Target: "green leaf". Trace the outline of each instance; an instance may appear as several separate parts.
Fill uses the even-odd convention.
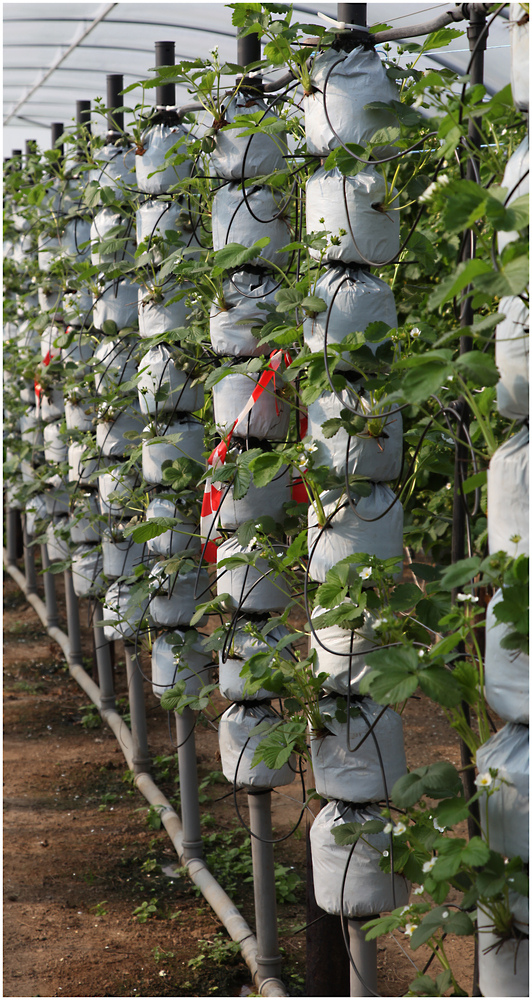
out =
[[[460,560],[453,564],[444,571],[441,578],[441,588],[449,591],[455,588],[470,582],[478,573],[481,562],[480,557],[475,556]]]
[[[478,836],[474,836],[469,841],[462,851],[462,861],[465,863],[474,867],[479,867],[483,865],[487,862],[490,855],[490,850],[487,844]]]
[[[143,543],[162,534],[171,528],[180,523],[178,519],[174,517],[159,517],[148,520],[144,523],[134,526],[128,526],[124,531],[124,537],[132,536],[134,542],[139,543]]]
[[[436,817],[439,824],[450,828],[469,818],[469,809],[465,800],[461,797],[455,797],[453,798],[444,800],[439,803],[436,809]]]
[[[270,243],[270,237],[265,236],[258,240],[249,248],[237,243],[229,243],[224,247],[214,253],[214,260],[217,266],[227,269],[239,268],[253,260],[260,255],[261,250]]]
[[[484,274],[491,271],[491,266],[486,261],[476,258],[465,262],[461,262],[453,273],[449,276],[443,279],[429,298],[429,308],[435,309],[447,301],[457,296],[465,288],[480,274]]]
[[[251,472],[249,466],[243,462],[238,462],[236,471],[233,482],[233,496],[235,500],[240,500],[245,496],[251,483]]]
[[[452,365],[444,361],[433,360],[418,366],[408,371],[404,377],[401,388],[403,397],[410,403],[416,404],[424,401],[432,394],[438,392],[445,381],[452,372]]]
[[[456,770],[449,762],[439,761],[434,764],[421,766],[413,770],[399,779],[392,788],[392,799],[399,808],[408,808],[416,803],[426,794],[433,798],[440,798],[455,797],[462,793],[462,783]]]
[[[390,606],[392,610],[398,612],[407,610],[416,605],[419,600],[423,597],[423,593],[417,585],[413,583],[407,583],[396,586],[390,598]]]
[[[253,476],[253,482],[256,487],[261,488],[265,486],[272,481],[279,472],[283,464],[283,457],[275,452],[271,452],[260,455],[251,462],[250,466]]]
[[[362,693],[369,692],[374,700],[381,704],[395,704],[405,700],[412,696],[418,687],[418,678],[416,674],[409,673],[400,667],[390,667],[384,674],[371,674],[363,679]]]
[[[315,295],[309,295],[302,299],[301,303],[301,307],[309,313],[314,314],[322,312],[327,310],[327,305],[323,299]]]
[[[478,488],[482,487],[487,482],[487,470],[483,470],[470,476],[463,482],[462,487],[464,494],[467,494]]]
[[[444,27],[431,33],[424,42],[422,46],[422,51],[425,52],[431,51],[435,49],[447,46],[452,39],[463,36],[465,32],[458,29]]]
[[[499,373],[494,360],[491,356],[480,351],[468,351],[462,355],[455,361],[454,366],[457,371],[470,382],[478,386],[495,386],[499,380]]]
[[[427,669],[420,671],[418,675],[419,685],[425,694],[432,700],[445,707],[453,707],[460,703],[461,697],[461,688],[451,672],[442,667],[434,666],[427,667]]]

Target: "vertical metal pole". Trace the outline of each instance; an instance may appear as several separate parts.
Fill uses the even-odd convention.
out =
[[[255,793],[249,791],[248,800],[251,834],[251,841],[255,906],[256,935],[258,944],[257,965],[257,986],[263,980],[272,977],[279,978],[281,973],[281,960],[278,937],[273,844],[268,842],[272,840],[271,805],[271,791]]]
[[[41,544],[41,556],[45,603],[47,618],[47,628],[58,627],[59,623],[57,605],[54,576],[48,570],[50,563],[46,544]]]
[[[107,90],[108,128],[107,139],[111,141],[118,139],[123,132],[124,126],[124,117],[123,112],[116,112],[114,108],[123,107],[123,98],[121,94],[124,85],[122,74],[110,74],[106,76],[107,82]]]
[[[70,663],[82,663],[81,637],[78,601],[74,590],[73,583],[72,573],[70,569],[64,569],[64,576],[65,596],[67,620],[67,632],[69,640],[69,659]]]
[[[261,59],[261,44],[258,35],[254,34],[237,39],[237,61],[239,65],[246,67],[250,64]],[[261,83],[261,77],[256,77],[251,79],[244,76],[243,81],[244,85],[251,87],[260,89]]]
[[[360,979],[350,962],[350,997],[367,997],[377,994],[377,943],[376,939],[369,942],[365,941],[365,932],[361,931],[362,926],[370,917],[348,920],[349,939],[350,951],[355,967],[360,973]]]
[[[100,690],[101,709],[115,708],[115,697],[110,643],[106,640],[103,629],[99,623],[105,618],[101,602],[95,599],[93,607],[93,622],[94,642],[98,675],[98,682]]]
[[[155,43],[155,61],[156,67],[167,66],[175,65],[175,43],[172,41],[159,41]],[[171,83],[166,83],[156,87],[156,104],[157,108],[175,107],[175,84]]]
[[[91,100],[76,100],[76,121],[78,125],[83,125],[88,133],[91,133]]]
[[[64,131],[64,127],[63,123],[55,122],[51,124],[51,141],[52,149],[57,149],[60,153],[62,159],[64,152],[64,145],[58,145],[58,140]]]
[[[8,564],[12,565],[16,565],[17,559],[17,518],[18,512],[16,508],[8,507],[6,513],[6,544]]]
[[[131,727],[133,746],[133,769],[135,774],[144,773],[150,773],[150,757],[148,748],[146,715],[142,675],[140,671],[136,656],[135,647],[129,643],[124,642],[131,722]]]
[[[188,706],[181,714],[175,712],[181,807],[181,815],[183,830],[183,853],[186,861],[196,858],[201,858],[203,854],[199,805],[196,750],[195,745],[195,714]]]
[[[26,590],[28,594],[37,594],[37,577],[35,563],[35,552],[34,548],[30,543],[32,538],[28,535],[26,518],[24,518],[23,531],[24,560],[26,584]]]
[[[337,20],[349,24],[354,24],[362,26],[366,26],[367,22],[367,3],[337,3]]]

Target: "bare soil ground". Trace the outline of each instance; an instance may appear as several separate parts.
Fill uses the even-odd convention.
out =
[[[104,727],[92,728],[97,719],[87,704],[87,698],[68,674],[59,647],[52,641],[12,580],[6,576],[4,587],[4,997],[247,996],[252,990],[249,971],[234,949],[219,921],[185,875],[170,876],[177,859],[165,831],[152,828],[146,802],[127,780],[126,765],[113,734]],[[198,725],[196,732],[207,857],[212,870],[254,929],[253,898],[248,847],[234,809],[230,787],[221,774],[215,728]],[[279,905],[280,936],[285,958],[284,979],[292,995],[305,996],[305,932],[295,933],[305,925],[305,826],[276,848],[276,861],[286,869],[279,876],[280,891],[289,894],[288,880],[293,870],[302,878],[293,898]],[[424,699],[411,699],[404,717],[408,761],[411,767],[445,757],[459,764],[458,744],[439,709]],[[421,969],[430,954],[423,947],[411,955],[403,935],[379,941],[379,990],[384,997],[403,996],[415,972],[411,962]],[[175,750],[166,717],[146,684],[149,732],[156,780],[170,798],[178,791],[174,758]],[[462,987],[471,993],[472,941],[461,938],[451,942],[447,951]],[[281,794],[273,796],[275,836],[288,832],[299,814],[297,803]],[[126,698],[125,668],[117,648],[116,683],[118,698]],[[92,638],[86,627],[83,636],[87,670],[92,670]],[[295,785],[282,790],[297,800],[302,790]],[[61,580],[56,580],[61,609]],[[81,601],[82,615],[87,622],[86,606]],[[240,795],[245,816],[245,795]]]

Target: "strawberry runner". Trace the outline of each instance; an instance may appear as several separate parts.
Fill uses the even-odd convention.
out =
[[[202,554],[205,561],[216,563],[218,540],[222,537],[218,531],[219,511],[221,501],[226,485],[215,481],[212,473],[206,480],[201,514],[200,529],[203,546]],[[275,391],[275,375],[284,359],[286,368],[293,362],[289,353],[279,350],[271,353],[268,367],[261,375],[249,399],[236,419],[228,433],[212,452],[208,459],[208,464],[213,470],[225,464],[230,443],[237,424],[245,418],[272,380]]]

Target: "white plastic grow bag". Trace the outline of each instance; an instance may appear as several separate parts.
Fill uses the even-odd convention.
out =
[[[93,298],[93,324],[98,329],[102,329],[103,323],[107,321],[115,322],[118,330],[128,327],[137,327],[138,289],[136,284],[126,278],[114,280],[104,287],[103,291]]]
[[[95,410],[93,404],[89,402],[72,402],[65,400],[65,421],[68,430],[80,430],[84,431],[91,430],[95,422],[96,416]]]
[[[255,701],[271,700],[275,696],[273,692],[263,688],[258,689],[252,696],[246,695],[245,688],[246,679],[240,676],[245,662],[257,653],[266,652],[276,647],[277,643],[288,634],[284,627],[278,626],[271,630],[265,638],[259,639],[246,632],[241,624],[236,630],[229,651],[229,657],[223,663],[221,650],[219,654],[219,687],[221,695],[229,701],[241,702],[247,699]],[[288,647],[284,647],[280,652],[281,656],[288,660],[292,659]]]
[[[267,305],[277,306],[275,297],[279,284],[266,274],[257,274],[250,271],[243,270],[233,274],[231,280],[223,284],[224,309],[220,307],[217,302],[213,302],[210,313],[210,338],[213,349],[219,355],[242,356],[260,356],[269,352],[268,344],[258,347],[258,342],[252,331],[253,327],[261,326],[268,317],[268,312],[260,306]]]
[[[509,723],[478,749],[475,760],[480,774],[487,774],[491,768],[497,769],[499,776],[506,781],[489,798],[484,794],[479,799],[481,828],[486,831],[486,809],[489,813],[489,828],[490,848],[508,857],[520,856],[524,862],[528,861],[529,849],[529,731],[527,726]]]
[[[486,620],[484,671],[485,693],[486,700],[500,718],[515,723],[529,724],[529,656],[516,650],[508,650],[501,647],[501,641],[510,631],[509,626],[495,618],[494,609],[502,598],[502,591],[498,589],[488,606]]]
[[[208,574],[204,569],[200,571],[198,582],[196,586],[197,570],[166,576],[164,567],[157,563],[150,572],[150,578],[151,598],[149,608],[151,616],[155,624],[161,627],[169,628],[189,626],[197,605],[208,601],[210,596],[210,584]],[[201,625],[205,623],[207,619],[204,615],[197,624]]]
[[[25,460],[20,461],[20,471],[22,482],[27,484],[35,482],[36,478],[36,473],[32,463]]]
[[[63,462],[67,460],[68,450],[67,444],[64,440],[60,430],[60,422],[53,422],[45,425],[43,430],[44,450],[44,454],[46,461],[55,464]]]
[[[284,575],[271,570],[265,558],[259,558],[255,566],[245,563],[227,569],[219,564],[225,559],[253,552],[252,544],[241,546],[235,536],[220,544],[217,553],[218,576],[217,583],[217,594],[228,593],[228,609],[239,608],[242,613],[265,613],[269,611],[283,611],[290,600],[289,586]],[[273,546],[278,555],[283,555],[283,550],[278,546]]]
[[[45,495],[45,500],[48,514],[56,517],[60,515],[67,514],[69,510],[70,496],[68,491],[65,487],[65,483],[59,475],[54,475],[47,480],[47,485],[49,488]]]
[[[60,238],[61,249],[64,256],[70,257],[77,262],[82,261],[88,258],[90,254],[91,224],[87,220],[80,218],[74,218],[67,222]],[[86,245],[81,249],[84,244]]]
[[[220,506],[220,518],[219,522],[222,527],[229,530],[235,530],[247,521],[251,520],[255,521],[266,514],[281,524],[286,517],[282,505],[291,499],[290,486],[290,475],[289,468],[283,465],[273,480],[264,487],[260,488],[256,487],[252,481],[245,496],[241,499],[235,501],[233,485],[231,485]],[[228,485],[224,483],[222,498]]]
[[[39,405],[38,409],[42,420],[46,422],[58,420],[64,415],[64,399],[62,390],[59,388],[52,389],[48,389],[40,395]]]
[[[288,430],[290,418],[290,405],[278,395],[274,387],[283,383],[277,374],[265,388],[245,418],[236,425],[233,432],[234,437],[244,438],[251,437],[276,441],[284,440]],[[212,393],[215,420],[217,431],[223,436],[231,430],[235,421],[249,400],[260,378],[260,373],[230,373],[213,386]]]
[[[57,313],[61,310],[62,296],[62,289],[56,286],[48,289],[40,288],[38,290],[38,300],[40,309],[44,312],[51,311]]]
[[[198,634],[192,646],[185,651],[181,652],[178,645],[173,648],[170,644],[171,640],[178,639],[185,642],[185,634],[179,631],[169,635],[165,634],[158,637],[153,644],[151,660],[152,686],[153,694],[160,699],[166,690],[170,690],[178,682],[185,682],[184,694],[188,697],[196,696],[203,686],[211,683],[212,675],[212,662],[210,654],[202,648],[202,636]]]
[[[139,361],[138,370],[139,376],[137,385],[141,412],[145,414],[153,414],[167,412],[193,412],[202,408],[204,404],[204,384],[191,384],[200,372],[199,366],[193,373],[187,373],[179,369],[175,360],[176,355],[167,344],[159,344],[148,351]],[[166,392],[167,396],[156,401],[155,395]]]
[[[102,545],[103,567],[105,575],[110,578],[115,578],[123,576],[130,576],[134,571],[135,567],[143,563],[145,556],[145,544],[134,542],[131,537],[124,538],[122,533],[124,525],[118,524],[112,528],[104,527],[102,533]]]
[[[63,330],[54,323],[45,327],[40,340],[41,354],[42,359],[48,364],[52,360],[60,358],[61,352],[61,347],[55,346],[55,342],[59,336],[63,334]]]
[[[141,155],[137,152],[135,163],[137,186],[140,191],[154,195],[165,193],[181,180],[190,175],[191,167],[191,162],[186,160],[176,165],[172,164],[173,154],[167,159],[166,155],[187,132],[179,123],[171,126],[159,123],[146,130],[142,136],[142,144],[144,151]],[[186,151],[186,147],[183,142],[175,152],[176,155],[183,155]]]
[[[84,333],[80,330],[76,330],[73,338],[70,344],[66,347],[61,347],[61,360],[63,364],[70,363],[74,363],[81,366],[84,372],[86,368],[84,363],[89,360],[93,356],[94,348],[94,344],[92,339],[88,334]],[[69,328],[68,332],[73,328]]]
[[[516,107],[523,111],[528,111],[529,107],[529,13],[522,3],[511,3],[509,12],[510,30],[511,59],[510,66],[512,96]]]
[[[348,334],[356,332],[362,334],[370,323],[383,322],[393,329],[397,327],[397,317],[393,292],[386,282],[374,275],[361,270],[332,265],[328,268],[316,284],[314,294],[326,303],[327,310],[316,314],[313,318],[305,317],[303,324],[304,341],[312,352],[323,351],[327,329],[327,345],[341,343]],[[346,352],[337,367],[341,369],[353,369]],[[361,341],[375,354],[378,344],[367,342],[360,336]]]
[[[46,532],[46,541],[48,557],[50,562],[62,561],[68,558],[69,554],[69,544],[61,537],[60,532],[67,528],[67,517],[61,517],[53,520],[49,523]]]
[[[349,918],[371,917],[407,904],[409,897],[409,883],[401,874],[392,876],[380,870],[379,863],[382,855],[390,853],[390,836],[383,833],[368,835],[358,841],[350,859],[346,877],[342,908],[342,884],[352,845],[338,845],[334,838],[334,829],[346,823],[363,823],[381,819],[380,811],[377,807],[369,805],[362,808],[354,808],[348,803],[331,801],[315,817],[310,833],[315,898],[319,907],[329,914],[340,915],[343,908],[343,914]]]
[[[241,135],[246,131],[245,126],[231,128],[224,125],[216,131],[214,148],[210,156],[210,163],[216,174],[224,179],[237,181],[243,177],[248,178],[269,174],[285,168],[283,153],[287,152],[285,132],[280,132],[273,136],[258,133],[254,135]],[[237,116],[262,114],[261,123],[276,118],[265,102],[243,91],[232,96],[227,104],[223,106],[222,114],[224,122],[231,126]]]
[[[114,583],[107,591],[103,600],[103,620],[109,624],[104,625],[104,635],[109,642],[121,639],[130,640],[135,636],[140,621],[146,613],[147,599],[140,600],[132,595],[130,587],[124,583]]]
[[[147,338],[164,334],[170,331],[186,325],[187,317],[186,294],[174,302],[169,301],[180,292],[187,292],[191,286],[185,285],[174,285],[164,291],[161,301],[155,301],[150,295],[150,291],[145,288],[138,288],[138,312],[139,332],[140,338]]]
[[[168,230],[181,238],[181,224],[183,213],[183,206],[177,201],[159,201],[155,199],[146,202],[137,209],[136,216],[136,234],[137,246],[147,241],[146,249],[151,252],[154,265],[159,266],[167,255],[176,249],[175,245],[170,245],[165,237]],[[153,244],[154,237],[157,242],[164,241],[165,251]]]
[[[149,553],[153,555],[160,555],[167,558],[178,553],[186,550],[192,554],[199,551],[201,543],[198,524],[187,518],[183,515],[177,503],[175,504],[170,500],[156,497],[150,503],[146,511],[146,520],[162,517],[171,517],[179,520],[179,524],[148,540],[147,544]]]
[[[395,479],[401,474],[403,447],[402,415],[399,409],[390,407],[382,419],[381,436],[377,438],[362,433],[351,437],[347,454],[348,432],[341,427],[333,437],[325,437],[322,427],[324,421],[340,416],[341,409],[347,408],[367,415],[372,411],[369,401],[363,397],[359,399],[346,389],[338,393],[341,402],[334,393],[324,393],[314,402],[308,405],[308,432],[317,448],[313,455],[314,465],[325,465],[340,475],[344,473],[347,465],[349,474],[356,474],[376,482],[387,482]]]
[[[92,321],[93,297],[91,292],[86,289],[82,289],[74,292],[65,292],[63,301],[65,318],[69,323],[78,326],[87,326],[91,325]]]
[[[167,461],[173,462],[178,459],[187,458],[197,463],[203,469],[204,431],[203,425],[198,420],[191,419],[174,420],[166,426],[162,427],[157,438],[145,438],[142,443],[142,468],[144,479],[151,484],[163,484],[163,464]],[[168,435],[180,435],[180,440],[176,443],[160,441],[159,437]]]
[[[22,382],[22,386],[20,390],[20,397],[21,401],[33,407],[35,404],[35,395],[34,382]],[[11,373],[4,372],[4,382],[7,382],[11,381]]]
[[[359,499],[353,498],[357,514],[349,505],[343,490],[333,490],[320,494],[325,515],[333,518],[325,529],[321,530],[317,523],[317,516],[313,506],[309,507],[308,520],[309,576],[316,582],[325,582],[327,572],[341,560],[355,553],[366,553],[382,559],[397,557],[401,564],[393,578],[399,579],[402,571],[403,537],[403,510],[400,501],[394,502],[394,494],[386,485],[377,483],[371,485],[371,495]],[[366,566],[362,558],[360,566]]]
[[[30,445],[35,449],[42,449],[43,441],[43,432],[41,424],[38,418],[36,407],[28,407],[25,413],[20,416],[19,423],[20,435],[24,442]]]
[[[15,241],[12,245],[12,255],[15,262],[24,268],[29,261],[30,257],[34,257],[34,242],[30,233],[28,233]],[[47,267],[40,270],[48,269],[53,259],[53,253],[49,253],[43,249],[39,254],[39,256]],[[44,236],[39,238],[39,245],[44,248],[50,245],[47,237]]]
[[[135,150],[131,147],[108,144],[96,152],[95,156],[97,167],[90,171],[90,180],[98,182],[99,187],[107,187],[118,194],[123,193],[128,189],[135,187]]]
[[[41,233],[38,237],[38,263],[40,271],[48,271],[55,260],[59,257],[61,250],[59,232],[52,234]],[[22,263],[24,258],[24,254],[29,252],[32,247],[32,241],[29,235],[22,238],[18,243],[21,249],[20,258],[20,263]],[[14,254],[15,258],[18,255]]]
[[[77,597],[84,597],[89,593],[97,593],[102,587],[104,583],[102,571],[102,555],[97,546],[80,545],[74,552],[72,560],[72,578],[74,590]]]
[[[368,698],[353,704],[353,708],[360,708],[361,714],[349,720],[349,744],[347,723],[341,723],[334,716],[337,709],[336,698],[326,697],[319,702],[320,712],[324,720],[324,726],[330,732],[325,736],[311,734],[312,765],[317,793],[322,797],[359,803],[384,801],[395,783],[407,770],[403,738],[402,718],[389,707],[383,711],[383,707]],[[378,743],[386,782],[385,786],[375,739]],[[373,724],[373,732],[367,735]]]
[[[214,250],[218,251],[229,243],[237,243],[249,247],[260,238],[269,237],[271,242],[260,251],[260,257],[254,262],[264,266],[273,261],[278,267],[284,267],[288,259],[288,252],[281,253],[280,249],[292,241],[288,222],[282,218],[277,218],[283,205],[283,197],[280,193],[274,194],[268,187],[254,187],[248,184],[244,195],[236,182],[230,182],[217,190],[212,203],[212,233]]]
[[[366,105],[375,102],[387,103],[399,99],[396,87],[387,76],[386,69],[374,49],[365,50],[362,46],[358,46],[348,53],[328,49],[317,55],[313,65],[311,79],[312,93],[303,99],[307,148],[308,153],[323,156],[343,143],[353,143],[363,146],[370,141],[375,132],[396,123],[394,116],[384,110],[365,109]],[[398,150],[382,149],[381,155],[389,155]],[[378,156],[379,146],[373,150],[373,156]]]
[[[477,920],[479,949],[478,960],[479,984],[481,995],[485,997],[529,997],[529,908],[527,899],[511,892],[509,898],[510,909],[514,917],[515,930],[527,936],[522,938],[513,937],[505,940],[496,935],[493,918],[481,909],[477,909]]]
[[[85,493],[80,500],[75,506],[68,523],[72,542],[76,544],[82,544],[98,542],[101,537],[102,524],[98,517],[100,513],[97,500],[96,495],[91,493]]]
[[[94,485],[96,481],[90,479],[91,475],[98,469],[98,460],[95,458],[82,458],[88,446],[84,443],[71,443],[68,448],[68,454],[69,472],[68,477],[70,482],[74,482],[80,485]]]
[[[107,207],[100,210],[96,215],[90,227],[91,253],[92,263],[96,265],[109,264],[124,260],[133,261],[136,247],[134,239],[130,237],[131,225],[124,216]],[[113,250],[100,250],[97,244],[108,239],[113,241],[120,239],[119,249]],[[120,235],[109,236],[110,231],[120,226]],[[126,242],[121,242],[127,233],[129,237]]]
[[[41,337],[39,331],[32,326],[29,320],[22,322],[18,331],[19,335],[17,343],[20,349],[27,349],[29,352],[34,353],[39,349]],[[12,336],[16,336],[15,332]]]
[[[495,346],[495,361],[501,377],[497,385],[497,405],[501,415],[511,420],[522,420],[529,415],[529,310],[518,296],[501,298],[498,310],[507,317],[499,323],[496,329]]]
[[[98,476],[98,485],[100,509],[102,514],[109,514],[114,517],[133,516],[139,513],[138,508],[130,505],[131,495],[137,484],[135,476],[130,474],[124,475],[118,468]],[[116,497],[111,500],[110,495],[116,493]]]
[[[36,494],[26,501],[25,508],[25,524],[27,536],[32,537],[35,533],[36,525],[36,521],[45,519],[47,516],[47,512],[45,498],[42,494]]]
[[[386,193],[384,179],[375,169],[368,167],[356,175],[344,177],[337,168],[327,171],[320,167],[308,181],[306,191],[307,233],[314,233],[326,230],[333,236],[338,237],[341,229],[345,231],[338,244],[329,243],[322,259],[327,262],[340,260],[348,264],[383,264],[396,258],[400,248],[400,237],[399,200],[394,189],[392,193],[396,200],[381,209]],[[322,251],[310,248],[310,256],[320,260]]]
[[[315,676],[323,672],[329,676],[322,686],[326,691],[344,696],[348,694],[350,678],[351,694],[358,694],[361,680],[371,669],[365,664],[365,655],[375,649],[378,644],[373,628],[374,617],[366,610],[362,626],[353,631],[341,628],[336,625],[319,629],[315,628],[316,637],[312,632],[310,638],[310,649],[316,651],[316,664],[313,670]],[[313,610],[311,618],[315,620],[326,611],[318,605]]]
[[[265,734],[256,736],[250,735],[252,730],[261,723],[271,721],[272,726],[280,719],[269,706],[263,705],[250,706],[233,705],[221,716],[218,732],[220,753],[223,773],[227,780],[239,788],[246,787],[257,789],[269,789],[289,784],[294,780],[296,773],[296,760],[294,755],[279,769],[269,769],[263,761],[252,767],[254,753]]]
[[[529,139],[527,134],[520,144],[507,162],[501,185],[508,190],[506,203],[508,207],[518,198],[529,193]],[[506,246],[518,238],[518,232],[498,230],[497,239],[499,254],[503,251]]]
[[[128,454],[135,445],[139,443],[142,430],[144,426],[144,422],[136,404],[129,404],[125,410],[121,413],[104,406],[100,410],[96,427],[96,443],[104,457],[119,457]],[[138,435],[138,440],[125,437],[126,434],[134,434]]]
[[[134,356],[135,343],[127,338],[123,337],[118,340],[104,340],[96,349],[93,356],[99,363],[95,370],[95,388],[98,393],[106,393],[109,389],[118,387],[135,377],[137,370],[136,360]]]
[[[492,457],[488,470],[487,483],[488,525],[488,536],[489,550],[492,555],[501,549],[513,556],[529,553],[529,430],[524,426],[519,432],[499,448]],[[517,535],[520,541],[511,541]]]

